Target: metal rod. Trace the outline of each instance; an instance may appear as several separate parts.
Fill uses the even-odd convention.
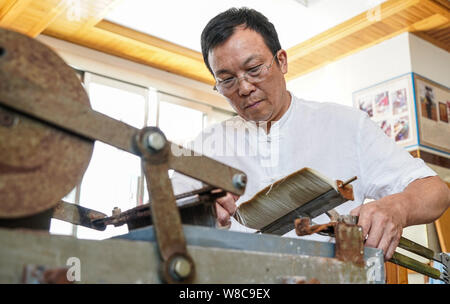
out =
[[[352,182],[356,180],[357,178],[357,176],[354,176],[354,177],[348,180],[342,184],[342,188],[343,187]]]
[[[401,236],[400,241],[398,247],[409,251],[419,255],[428,259],[438,261],[436,262],[441,262],[441,260],[435,256],[435,255],[434,251],[428,248],[423,246]]]
[[[397,252],[394,252],[392,258],[388,261],[393,263],[407,268],[430,277],[436,279],[442,280],[440,271],[430,266],[415,260],[409,257],[404,255]]]

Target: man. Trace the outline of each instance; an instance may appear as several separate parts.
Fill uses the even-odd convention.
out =
[[[284,75],[288,72],[287,53],[281,47],[274,26],[259,12],[248,8],[237,9],[233,8],[213,18],[206,26],[201,36],[202,51],[205,63],[216,80],[215,89],[228,100],[238,116],[207,130],[197,139],[196,144],[202,145],[202,153],[246,172],[248,180],[245,194],[239,198],[230,194],[218,200],[216,206],[218,221],[223,227],[233,223],[231,229],[243,230],[232,217],[236,210],[236,205],[248,200],[261,189],[279,179],[304,167],[310,167],[333,179],[345,180],[357,175],[357,179],[353,184],[355,200],[347,202],[336,208],[340,214],[359,215],[359,222],[367,239],[365,245],[382,249],[387,260],[391,257],[398,244],[403,228],[407,226],[431,222],[440,216],[450,205],[450,192],[440,178],[419,159],[415,159],[386,136],[361,110],[328,103],[318,103],[302,100],[294,96],[287,90]],[[330,222],[325,214],[314,219],[318,223]],[[316,234],[312,239],[330,240]],[[367,198],[376,200],[362,205]],[[296,236],[292,231],[287,236]]]

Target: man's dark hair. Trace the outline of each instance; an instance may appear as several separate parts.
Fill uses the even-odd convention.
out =
[[[201,35],[201,43],[203,58],[205,63],[212,75],[213,73],[208,61],[209,52],[216,47],[226,42],[226,40],[234,33],[236,26],[245,25],[245,28],[249,28],[262,35],[265,43],[274,56],[281,47],[277,33],[274,26],[264,15],[253,9],[244,7],[242,8],[231,8],[211,19],[204,29]]]

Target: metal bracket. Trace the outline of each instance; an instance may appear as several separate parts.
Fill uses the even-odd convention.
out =
[[[336,240],[335,247],[335,257],[339,260],[345,262],[350,262],[360,267],[364,267],[364,246],[363,248],[364,241],[361,228],[355,224],[347,223],[344,218],[340,218],[336,221],[333,221],[326,224],[318,225],[310,225],[311,221],[310,218],[304,217],[295,220],[295,226],[296,234],[300,236],[308,235],[316,233],[324,233],[331,236],[334,236]]]
[[[168,160],[169,150],[169,146],[163,133],[157,127],[149,127],[141,130],[137,135],[136,144],[142,156],[141,155],[143,169],[146,179],[149,195],[152,199],[151,208],[151,214],[156,233],[160,254],[163,261],[161,271],[162,280],[169,283],[187,283],[192,282],[195,274],[194,262],[187,252],[186,241],[184,236],[180,214],[176,204],[171,182],[168,175],[169,165]]]

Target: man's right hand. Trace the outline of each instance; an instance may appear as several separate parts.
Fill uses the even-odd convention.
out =
[[[228,192],[226,195],[217,199],[215,204],[216,208],[217,222],[219,228],[229,228],[231,222],[230,218],[234,215],[237,209],[236,202],[238,199],[240,197]]]

